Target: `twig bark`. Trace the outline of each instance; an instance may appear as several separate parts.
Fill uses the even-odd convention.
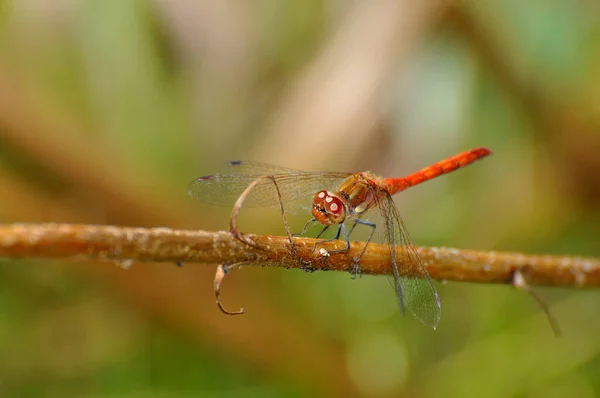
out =
[[[138,228],[92,225],[52,224],[12,224],[0,226],[0,258],[22,259],[29,258],[94,259],[145,262],[192,262],[218,264],[253,264],[291,268],[302,268],[303,264],[292,253],[287,237],[247,235],[258,247],[242,243],[227,232],[211,232],[196,230],[175,230],[167,228]],[[564,256],[530,255],[514,253],[419,247],[418,252],[432,278],[440,280],[486,283],[500,283],[513,284],[517,271],[523,276],[529,285],[584,287],[600,286],[600,259]],[[342,248],[343,242],[332,242],[319,245],[320,250],[313,253],[314,238],[294,238],[297,253],[304,261],[311,261],[315,270],[351,271],[353,260],[363,247],[359,244],[353,244],[348,252],[327,256],[327,252]],[[361,273],[377,275],[391,275],[388,248],[382,245],[370,244],[360,260]]]

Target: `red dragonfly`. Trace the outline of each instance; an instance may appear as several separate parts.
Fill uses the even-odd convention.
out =
[[[310,223],[321,223],[324,227],[317,239],[331,226],[337,227],[334,239],[342,237],[346,243],[344,251],[350,248],[349,237],[357,225],[364,225],[372,230],[359,256],[355,260],[355,276],[359,271],[360,256],[365,251],[377,228],[376,224],[362,218],[369,209],[378,208],[383,220],[383,242],[389,246],[391,267],[393,274],[393,284],[402,316],[406,308],[424,324],[435,329],[439,321],[441,312],[441,301],[426,269],[413,246],[404,223],[392,198],[395,194],[413,186],[468,165],[491,154],[489,149],[481,147],[455,155],[401,178],[382,178],[368,172],[349,173],[335,172],[314,172],[302,171],[254,162],[236,161],[228,162],[228,173],[199,177],[188,186],[188,194],[198,200],[219,205],[235,203],[231,221],[231,230],[236,232],[235,219],[240,206],[268,206],[279,205],[284,215],[286,204],[307,197],[305,203],[312,205],[312,218],[304,225],[303,234]],[[351,223],[350,230],[346,229],[346,221]],[[286,230],[291,238],[286,221]],[[220,304],[217,290],[217,303]],[[312,203],[308,201],[312,195]]]

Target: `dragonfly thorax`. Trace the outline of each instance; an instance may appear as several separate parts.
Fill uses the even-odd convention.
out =
[[[345,220],[347,212],[345,201],[337,194],[323,190],[316,193],[313,199],[312,215],[317,221],[324,225],[340,224]]]
[[[339,188],[339,192],[346,201],[348,210],[348,216],[354,216],[362,214],[376,205],[376,197],[379,193],[380,190],[379,185],[381,180],[382,179],[368,172],[360,172],[354,174],[341,184]]]

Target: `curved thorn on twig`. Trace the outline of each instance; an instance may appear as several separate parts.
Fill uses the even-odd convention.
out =
[[[220,298],[220,287],[223,280],[225,276],[231,268],[232,268],[237,264],[228,265],[220,264],[217,268],[214,281],[214,287],[216,302],[219,308],[224,314],[231,315],[240,315],[246,312],[245,308],[241,308],[237,311],[232,312],[228,311],[222,306]]]
[[[556,337],[560,337],[562,334],[560,326],[558,320],[552,315],[549,307],[545,300],[534,291],[527,283],[523,274],[519,268],[513,273],[513,286],[518,289],[527,292],[537,303],[540,307],[545,313],[552,329]]]

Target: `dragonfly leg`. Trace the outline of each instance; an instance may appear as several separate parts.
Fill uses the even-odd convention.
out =
[[[228,311],[222,306],[220,298],[220,287],[223,280],[225,276],[232,268],[237,266],[239,264],[233,264],[229,265],[221,264],[217,268],[214,280],[214,290],[217,304],[219,308],[224,314],[231,315],[239,315],[245,313],[245,309],[241,308],[237,311],[232,312]]]
[[[358,224],[360,223],[356,222],[358,219],[358,218],[354,220],[352,221],[354,221],[352,226],[348,232],[348,236],[350,237],[350,236],[354,230],[357,224]]]
[[[335,237],[331,239],[317,241],[314,245],[312,250],[313,254],[318,244],[321,243],[333,241],[339,239],[340,231],[339,226]],[[315,238],[315,239],[319,239],[322,235],[324,232],[328,230],[329,226],[327,225],[328,226],[324,226],[324,227]]]
[[[309,225],[318,221],[314,218],[308,220],[304,225],[301,232],[293,233],[292,234],[293,237],[298,236],[304,235]]]
[[[343,249],[327,251],[328,255],[346,252],[350,249],[349,235],[346,230],[345,224],[341,222],[338,226],[335,236],[333,238],[329,239],[320,240],[316,242],[313,248],[313,253],[316,249],[317,245],[338,240],[340,239],[340,235],[343,235],[346,245]],[[323,233],[327,228],[320,232]]]
[[[315,238],[315,239],[319,239],[324,232],[330,227],[328,226],[324,226],[324,227]],[[334,240],[339,238],[339,230],[338,228],[337,236]],[[314,249],[313,250],[314,252]]]
[[[312,251],[313,252],[317,249],[317,245],[337,240],[339,239],[341,232],[341,225],[344,225],[342,224],[338,224],[338,228],[337,229],[336,234],[333,238],[329,239],[327,239],[317,240],[314,245]],[[315,238],[315,239],[319,239],[319,238],[329,227],[330,226],[325,226],[321,231]]]
[[[357,218],[353,220],[354,224],[350,230],[350,234],[358,224],[367,226],[367,227],[371,228],[370,234],[357,258],[354,259],[354,269],[352,273],[352,278],[355,279],[360,273],[359,262],[366,249],[368,245],[372,239],[376,229],[376,224]]]

